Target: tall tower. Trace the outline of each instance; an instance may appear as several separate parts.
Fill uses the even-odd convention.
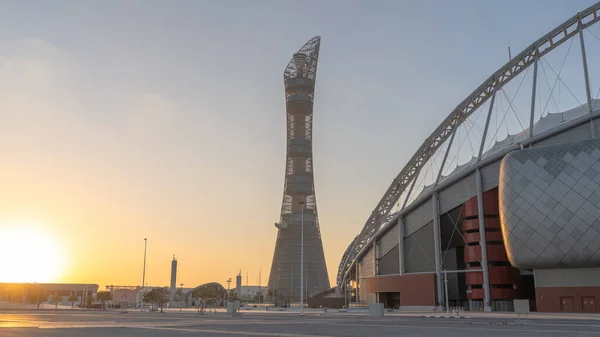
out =
[[[276,226],[278,231],[274,254],[269,279],[266,299],[280,302],[282,299],[296,301],[300,299],[301,282],[303,282],[306,298],[326,290],[330,287],[319,226],[315,195],[312,153],[312,129],[314,92],[320,44],[320,37],[317,36],[308,41],[293,57],[287,66],[284,73],[287,125],[287,147],[285,181],[280,221]],[[304,279],[301,281],[301,227],[304,222]]]
[[[236,276],[236,290],[235,290],[237,299],[240,299],[242,294],[242,278],[241,269],[238,274]]]
[[[174,254],[173,254],[173,258],[171,266],[171,271],[170,292],[170,297],[169,299],[172,305],[175,300],[176,296],[176,285],[177,265],[177,261]]]

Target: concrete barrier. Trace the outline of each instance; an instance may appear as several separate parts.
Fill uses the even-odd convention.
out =
[[[371,303],[368,305],[369,311],[369,316],[374,317],[383,317],[384,315],[384,307],[383,303]]]

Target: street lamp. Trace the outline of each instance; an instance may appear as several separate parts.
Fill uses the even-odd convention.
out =
[[[301,299],[300,308],[300,316],[303,316],[304,312],[304,284],[303,280],[304,280],[303,276],[304,268],[303,258],[304,252],[304,240],[303,236],[304,232],[304,208],[306,203],[305,201],[301,201],[298,203],[302,206],[301,215],[301,259],[300,274],[301,296],[300,301]]]
[[[144,290],[145,280],[146,262],[147,242],[147,238],[144,238],[144,253],[143,272],[143,277],[141,291],[141,311],[145,310],[144,309],[143,307],[144,305]]]

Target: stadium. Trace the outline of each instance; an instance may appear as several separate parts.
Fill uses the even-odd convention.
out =
[[[473,311],[513,311],[515,300],[527,300],[531,309],[541,312],[600,312],[595,300],[600,299],[600,137],[600,105],[598,99],[600,81],[593,82],[600,72],[595,55],[600,49],[600,39],[592,26],[600,19],[600,2],[573,16],[514,56],[509,54],[509,61],[497,70],[459,104],[426,139],[394,179],[359,233],[349,245],[340,262],[336,281],[349,304],[383,303],[385,307],[403,310],[444,310],[453,306]]]

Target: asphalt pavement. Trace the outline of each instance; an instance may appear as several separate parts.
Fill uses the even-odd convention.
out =
[[[381,336],[431,337],[436,336],[459,337],[484,336],[536,337],[540,336],[600,336],[600,317],[586,316],[527,318],[510,315],[476,315],[453,318],[424,317],[420,315],[387,315],[383,317],[372,318],[364,313],[322,313],[313,311],[301,317],[295,312],[243,312],[238,317],[222,313],[200,315],[195,311],[175,311],[163,313],[153,312],[133,312],[69,311],[63,310],[43,311],[0,311],[0,336],[15,337],[105,337],[148,337],[171,336],[275,336],[294,337]]]

